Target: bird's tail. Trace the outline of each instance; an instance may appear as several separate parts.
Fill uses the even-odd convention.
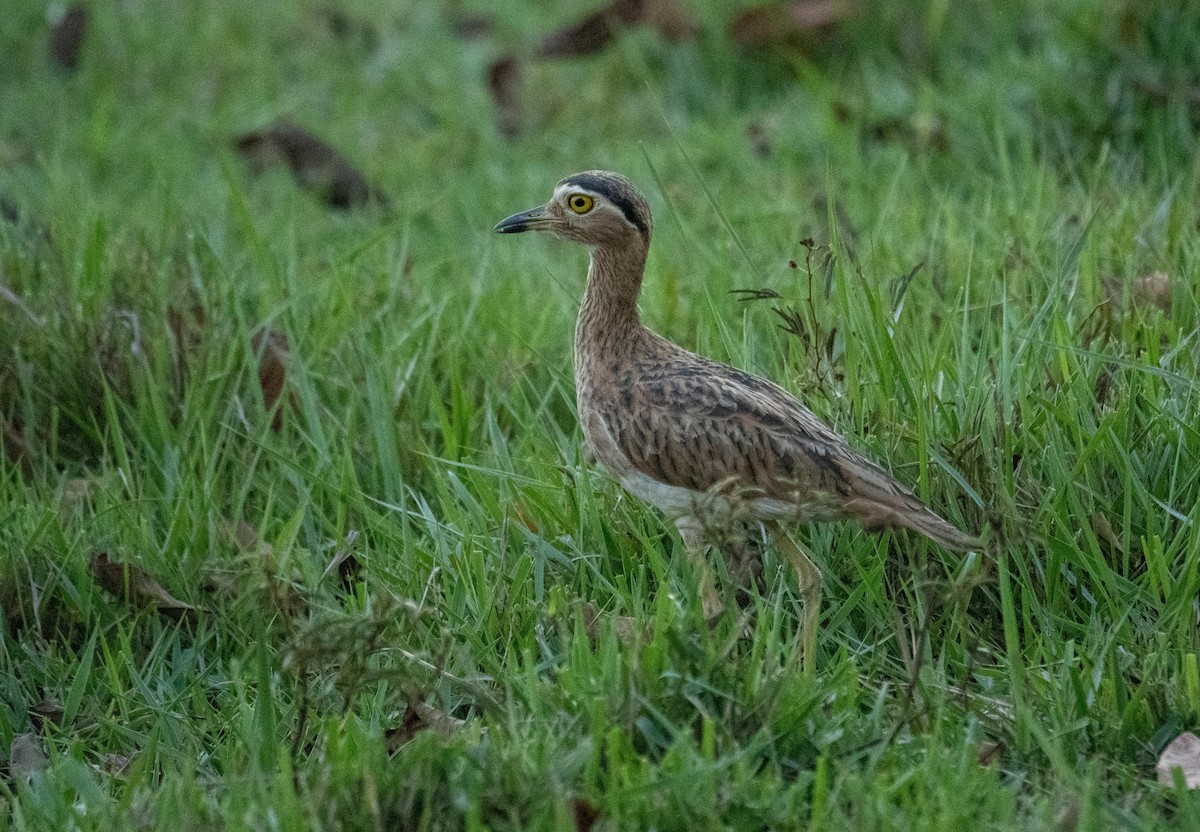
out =
[[[967,534],[929,509],[914,495],[906,491],[896,491],[886,494],[878,493],[869,497],[858,496],[842,504],[845,515],[858,520],[868,531],[881,532],[890,528],[906,528],[916,532],[954,552],[981,551],[982,541],[978,538]]]
[[[881,531],[888,528],[906,528],[916,532],[953,551],[979,551],[982,546],[980,539],[965,533],[932,511],[911,491],[897,481],[881,467],[857,454],[848,454],[854,464],[847,479],[851,486],[849,498],[842,503],[841,507],[845,515],[859,520],[870,531]]]
[[[899,514],[895,518],[898,524],[921,534],[947,549],[960,552],[979,551],[983,544],[979,538],[967,534],[932,511],[925,507],[921,511],[909,513]]]

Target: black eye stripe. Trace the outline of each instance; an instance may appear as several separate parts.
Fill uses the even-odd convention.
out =
[[[572,185],[581,187],[603,196],[622,213],[629,222],[645,235],[649,233],[649,226],[647,221],[640,216],[631,199],[612,186],[610,182],[598,176],[589,173],[585,173],[570,177],[559,184]]]

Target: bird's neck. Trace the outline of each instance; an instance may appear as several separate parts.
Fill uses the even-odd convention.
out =
[[[580,310],[576,330],[576,347],[577,359],[588,354],[610,354],[634,343],[643,329],[638,310],[638,304],[647,252],[645,245],[627,246],[599,246],[592,250],[588,273],[586,290]]]

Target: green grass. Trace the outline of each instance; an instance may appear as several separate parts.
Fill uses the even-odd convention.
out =
[[[1175,734],[1200,725],[1200,352],[1199,112],[1182,90],[1200,88],[1200,11],[1168,2],[877,3],[804,49],[735,50],[724,33],[735,3],[695,7],[700,39],[673,45],[640,28],[595,58],[523,66],[525,133],[512,143],[499,136],[484,79],[489,61],[582,14],[561,3],[506,4],[490,39],[455,40],[443,4],[358,2],[347,8],[375,37],[339,41],[312,4],[97,4],[79,72],[57,70],[45,55],[46,6],[29,0],[6,12],[0,51],[0,191],[22,214],[0,230],[0,309],[0,416],[26,460],[0,457],[0,773],[14,737],[34,731],[48,762],[29,782],[11,770],[0,778],[0,830],[149,828],[574,829],[576,809],[598,810],[598,829],[1196,829],[1200,798],[1156,781],[1153,761]],[[575,417],[569,350],[586,253],[561,242],[490,234],[497,219],[543,201],[561,176],[593,166],[622,170],[645,188],[658,220],[642,309],[648,322],[683,345],[778,379],[964,529],[991,528],[992,552],[965,560],[910,537],[872,537],[848,525],[799,529],[826,573],[826,612],[815,679],[789,663],[798,621],[794,580],[768,552],[765,584],[709,630],[677,538],[660,517],[585,464]],[[335,213],[274,168],[259,177],[232,152],[231,137],[285,114],[333,142],[393,197],[393,208]],[[102,591],[88,568],[95,552],[138,566],[198,612],[178,622]],[[267,323],[292,341],[281,431],[264,411],[251,332]],[[424,703],[465,723],[395,741],[408,703]],[[1168,313],[1136,299],[1132,280],[1159,270],[1173,280]],[[351,532],[360,572],[345,589],[326,569]],[[802,311],[809,340],[779,330],[773,304]],[[779,301],[738,302],[731,288],[773,288]],[[30,712],[48,700],[62,708],[55,724]],[[182,345],[167,321],[181,312],[191,321]],[[746,134],[753,124],[771,146],[763,157]],[[602,612],[590,634],[586,601]]]

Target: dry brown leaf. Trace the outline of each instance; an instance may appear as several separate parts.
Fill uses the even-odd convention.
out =
[[[730,38],[739,46],[747,49],[760,47],[782,39],[781,31],[784,26],[785,16],[779,7],[772,5],[768,6],[755,6],[743,10],[733,17],[728,26]]]
[[[1004,747],[1003,743],[993,740],[984,740],[979,743],[976,752],[976,759],[980,766],[988,766],[999,762],[1004,752]]]
[[[729,24],[730,37],[738,45],[744,48],[756,48],[779,42],[799,41],[821,36],[849,15],[849,5],[839,0],[805,0],[784,5],[765,4],[746,9],[736,15]]]
[[[385,731],[385,740],[388,751],[393,752],[410,741],[419,731],[432,730],[444,739],[449,737],[464,727],[465,721],[448,715],[441,711],[416,700],[410,700],[399,725]]]
[[[154,606],[159,612],[175,620],[195,613],[195,607],[170,595],[158,582],[136,566],[111,561],[107,553],[101,552],[93,555],[90,566],[94,577],[103,589],[130,604]]]
[[[1075,832],[1078,826],[1080,811],[1080,807],[1078,802],[1072,801],[1063,807],[1059,812],[1055,819],[1055,827],[1058,832]]]
[[[239,520],[235,523],[228,520],[222,520],[220,524],[220,530],[227,540],[243,550],[248,551],[257,551],[260,547],[261,537],[257,528],[243,520]]]
[[[413,701],[410,706],[417,714],[425,725],[431,728],[445,738],[462,729],[466,724],[465,720],[453,717],[420,701]]]
[[[257,556],[257,565],[260,574],[258,590],[265,594],[269,602],[287,617],[297,617],[307,609],[307,600],[300,588],[304,578],[293,570],[290,576],[284,576],[272,545],[262,539],[260,532],[255,526],[242,520],[235,522],[222,520],[219,527],[223,537],[246,553]],[[236,577],[227,573],[213,573],[207,577],[207,589],[218,594],[237,595],[238,582]]]
[[[1175,776],[1175,768],[1180,770],[1187,789],[1200,789],[1200,738],[1191,732],[1184,732],[1163,749],[1156,766],[1159,782],[1166,785],[1173,785]]]
[[[34,726],[38,731],[42,731],[46,723],[51,723],[55,725],[60,725],[64,714],[64,710],[61,704],[55,700],[49,699],[44,699],[28,709],[28,713]]]
[[[235,147],[257,167],[263,166],[278,156],[286,161],[299,185],[318,194],[332,207],[346,209],[372,202],[388,205],[388,198],[376,188],[343,156],[326,142],[286,119],[281,119],[266,129],[243,134],[235,140]]]
[[[1099,540],[1109,546],[1118,553],[1125,553],[1119,537],[1115,532],[1111,524],[1106,516],[1100,512],[1095,512],[1089,518],[1093,531]]]
[[[1128,300],[1131,307],[1143,309],[1156,307],[1167,313],[1171,312],[1172,302],[1172,278],[1165,272],[1153,272],[1129,281],[1119,276],[1114,275],[1101,279],[1101,287],[1106,300],[1118,308],[1123,303],[1125,286],[1128,285]]]
[[[1169,275],[1163,272],[1154,272],[1138,278],[1131,284],[1131,296],[1134,302],[1142,307],[1155,306],[1167,313],[1171,312],[1172,298],[1172,283]]]
[[[113,753],[106,753],[101,758],[99,766],[100,770],[112,777],[121,778],[125,777],[128,773],[132,763],[132,758],[123,754]]]
[[[258,377],[266,411],[272,414],[271,429],[276,432],[282,429],[283,407],[275,408],[285,386],[287,369],[290,359],[290,346],[287,335],[264,326],[256,330],[252,336],[251,343],[255,355],[259,357]]]
[[[88,9],[76,6],[68,9],[52,28],[50,34],[50,53],[54,62],[64,69],[74,71],[77,67],[80,54],[85,38],[89,15]]]
[[[621,641],[627,641],[640,633],[645,638],[649,638],[649,628],[640,625],[636,618],[628,616],[621,616],[603,612],[590,602],[584,600],[579,605],[589,642],[594,648],[598,642],[601,622],[608,621],[612,623],[613,631]]]
[[[575,24],[556,31],[543,38],[535,53],[539,59],[552,59],[587,56],[601,52],[612,43],[621,28],[644,22],[653,27],[668,41],[677,42],[694,37],[699,28],[678,0],[613,0],[608,5],[585,17]]]
[[[535,535],[539,533],[539,528],[536,522],[529,515],[522,503],[516,502],[514,505],[514,511],[519,521],[531,532]]]
[[[554,59],[586,56],[596,54],[604,50],[615,38],[616,32],[624,22],[616,7],[622,4],[613,4],[584,18],[576,24],[547,35],[541,42],[535,52],[539,59]]]
[[[808,0],[804,2],[796,2],[789,5],[787,11],[789,19],[796,28],[806,30],[819,30],[828,28],[842,21],[849,15],[850,9],[847,3],[836,0]]]
[[[577,797],[571,801],[574,824],[577,832],[589,832],[600,817],[600,810],[585,799]]]
[[[64,482],[62,489],[62,498],[64,502],[71,506],[77,505],[87,498],[91,491],[94,484],[93,480],[88,478],[70,478]]]
[[[201,588],[208,593],[222,596],[233,597],[238,596],[239,585],[236,574],[228,571],[216,571],[205,575]]]
[[[207,321],[207,317],[204,307],[198,303],[192,303],[184,309],[173,305],[167,308],[167,321],[178,355],[182,356],[194,354],[202,342],[202,337]]]
[[[519,91],[520,81],[520,70],[518,62],[512,55],[501,58],[492,63],[488,70],[488,86],[496,111],[498,130],[505,138],[515,138],[520,131],[522,116]]]
[[[13,780],[19,782],[28,782],[37,774],[47,768],[48,762],[40,739],[35,733],[22,733],[14,736],[9,751],[9,770]]]
[[[663,38],[671,42],[679,42],[694,38],[700,28],[686,10],[677,0],[644,0],[642,11],[642,19],[658,31]]]

